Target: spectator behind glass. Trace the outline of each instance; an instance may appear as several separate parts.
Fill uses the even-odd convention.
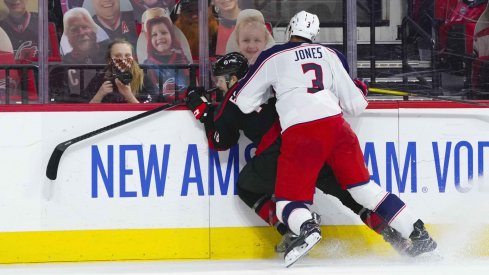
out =
[[[69,43],[72,48],[70,52],[63,56],[63,62],[70,64],[104,64],[104,50],[108,42],[107,40],[97,44],[97,31],[98,27],[86,9],[82,8],[73,8],[66,12],[63,19],[64,30],[64,34],[67,38]]]
[[[63,20],[64,30],[64,34],[71,50],[61,58],[64,64],[105,64],[105,50],[108,44],[108,39],[101,42],[97,42],[97,33],[98,27],[86,9],[77,7],[69,10],[65,13]],[[50,73],[50,94],[58,102],[74,102],[81,101],[79,97],[82,90],[85,89],[90,80],[96,75],[95,69],[87,69],[83,70],[83,79],[81,76],[81,69],[74,69],[67,67],[55,67]]]
[[[87,99],[91,103],[146,103],[158,101],[155,88],[151,81],[144,75],[137,62],[133,57],[133,46],[126,40],[118,38],[114,40],[109,44],[106,57],[107,66],[104,72],[96,75],[90,82],[87,87],[83,92],[82,97]],[[131,81],[126,85],[119,79],[127,79]],[[127,77],[128,73],[133,77]]]
[[[188,64],[190,63],[184,54],[179,42],[175,35],[174,27],[171,21],[168,17],[163,16],[161,17],[157,17],[147,20],[146,24],[147,44],[147,49],[148,57],[144,62],[144,64],[170,65],[179,64]],[[156,84],[167,100],[169,100],[175,96],[175,90],[179,91],[184,89],[188,86],[189,80],[189,74],[188,70],[162,69],[157,70],[152,69],[148,72],[154,84]],[[162,87],[158,86],[160,76],[162,79]],[[183,93],[181,95],[183,98]]]
[[[236,24],[236,20],[238,15],[241,10],[238,3],[238,0],[213,0],[215,10],[218,15],[219,24],[217,36],[216,49],[215,55],[224,55],[228,39],[231,33],[234,29]]]
[[[473,41],[473,48],[475,59],[472,63],[471,83],[472,87],[469,96],[472,99],[489,99],[489,4],[485,8],[485,9],[478,19],[475,27]]]
[[[247,9],[241,11],[238,16],[235,30],[231,34],[227,43],[226,49],[226,53],[235,52],[235,51],[239,52],[245,56],[250,64],[254,64],[254,63],[260,52],[274,45],[275,41],[271,34],[266,27],[263,15],[260,11],[253,9]]]
[[[19,92],[17,89],[17,85],[19,82],[18,72],[14,70],[10,72],[7,82],[6,70],[0,70],[0,103],[5,103],[7,92],[10,100],[18,101],[20,98]],[[12,45],[9,38],[5,32],[1,27],[0,30],[0,64],[5,65],[9,65],[15,63]]]
[[[8,13],[7,17],[0,22],[0,26],[7,34],[12,44],[13,48],[14,56],[16,63],[25,64],[29,64],[37,60],[38,54],[38,13],[27,11],[26,5],[28,4],[28,0],[4,0],[6,7],[7,5]],[[20,71],[17,75],[27,78],[27,86],[21,88],[27,91],[29,100],[36,101],[38,98],[35,83],[36,79],[33,70],[28,70],[26,74],[22,75]],[[33,2],[37,6],[37,0]]]
[[[120,0],[91,0],[95,11],[93,18],[96,24],[98,25],[106,32],[110,39],[120,38],[124,38],[131,43],[134,49],[136,47],[137,39],[136,27],[133,12],[131,11],[125,11],[121,12],[120,7]]]
[[[15,58],[17,61],[28,60],[32,60],[32,58],[37,58],[38,52],[38,13],[27,11],[26,6],[28,0],[3,0],[8,9],[8,16],[4,19],[0,21],[0,27],[6,32],[10,39],[14,50]]]
[[[148,48],[147,41],[148,43],[147,37],[146,22],[151,19],[158,17],[167,17],[172,21],[169,13],[165,9],[159,8],[152,8],[145,11],[142,16],[142,24],[141,33],[139,34],[137,46],[137,52],[138,60],[144,61],[148,58],[147,48]],[[181,30],[174,26],[173,27],[173,31],[176,38],[180,44],[181,48],[188,60],[192,60],[192,56],[189,45],[187,39]]]
[[[142,15],[147,9],[154,8],[162,8],[166,10],[169,15],[175,5],[175,0],[130,0],[130,2],[134,10],[134,18],[136,22],[142,22]]]
[[[179,28],[183,32],[189,43],[190,49],[194,60],[198,60],[199,54],[199,25],[198,4],[198,0],[181,0],[179,3],[178,16],[175,22],[175,26]],[[208,18],[209,40],[209,56],[215,56],[216,46],[217,32],[219,24],[215,16],[213,16],[211,6],[208,9]]]

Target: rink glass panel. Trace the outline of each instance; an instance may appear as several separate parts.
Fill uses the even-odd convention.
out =
[[[411,98],[430,100],[439,96],[466,100],[477,99],[486,99],[489,80],[489,65],[486,61],[485,33],[487,1],[413,0],[368,0],[356,1],[356,10],[346,10],[345,1],[268,1],[238,0],[241,9],[254,8],[262,11],[266,21],[272,27],[275,40],[279,43],[285,43],[284,31],[291,16],[301,9],[319,14],[321,30],[317,41],[342,51],[347,55],[346,47],[350,42],[356,54],[350,60],[352,68],[356,68],[356,75],[369,82],[371,87],[381,89],[370,93],[369,100],[407,100]],[[3,39],[0,75],[0,104],[53,103],[85,103],[89,100],[77,97],[95,74],[105,68],[100,59],[78,62],[65,58],[71,49],[63,28],[63,15],[67,10],[79,6],[87,9],[91,16],[95,15],[95,8],[92,1],[62,0],[57,1],[39,0],[25,1],[27,11],[41,14],[49,22],[40,29],[38,22],[30,22],[35,35],[29,38],[35,43],[25,43],[19,53]],[[181,5],[175,5],[175,1],[160,1],[159,7],[167,8],[174,23],[180,27],[189,47],[184,49],[189,62],[204,71],[192,76],[196,83],[209,88],[213,86],[209,73],[203,68],[208,68],[216,58],[215,24],[220,15],[219,9],[211,4],[207,13],[199,12],[205,4],[194,1],[180,1]],[[134,32],[144,43],[144,27],[142,23],[140,1],[121,1],[120,12],[129,18],[132,14],[133,22],[126,26],[129,33]],[[357,36],[355,42],[344,36],[345,22],[350,22],[352,17],[356,17]],[[182,14],[186,16],[195,15],[191,31],[176,22]],[[0,5],[0,19],[7,18],[9,9],[3,1]],[[168,93],[164,88],[170,84],[164,77],[156,83],[162,93]],[[412,92],[410,97],[393,96],[389,91]],[[139,53],[144,58],[146,48],[135,43],[135,54]],[[182,75],[190,69],[172,67],[176,74]],[[97,34],[97,43],[102,43],[104,36],[100,30]],[[182,92],[189,83],[184,81],[178,92]],[[211,29],[206,36],[200,32],[205,29]],[[36,43],[48,47],[37,47]],[[159,69],[149,68],[147,72]],[[420,95],[429,95],[425,99]]]

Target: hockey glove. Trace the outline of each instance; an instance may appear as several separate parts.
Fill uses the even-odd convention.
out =
[[[192,111],[196,119],[200,120],[201,122],[205,122],[209,116],[210,109],[211,104],[207,100],[204,95],[205,90],[201,87],[191,87],[193,88],[188,88],[187,92],[186,103],[187,107]]]
[[[367,96],[368,92],[368,87],[367,83],[363,81],[363,80],[359,78],[354,78],[356,79],[353,79],[354,84],[361,90],[365,97]]]

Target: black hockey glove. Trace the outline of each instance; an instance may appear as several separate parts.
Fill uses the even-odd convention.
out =
[[[207,100],[204,95],[205,90],[201,87],[190,87],[187,91],[186,104],[188,108],[192,111],[196,119],[200,120],[203,124],[207,120],[209,112],[211,111],[210,104]]]

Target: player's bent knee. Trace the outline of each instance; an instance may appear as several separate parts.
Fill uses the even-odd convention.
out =
[[[347,189],[350,193],[356,202],[369,209],[374,210],[377,206],[384,198],[388,193],[381,188],[375,182],[371,181],[366,184]]]
[[[237,193],[239,197],[248,207],[253,208],[254,208],[257,203],[266,195],[264,194],[262,194],[251,192],[243,188],[242,186],[238,185],[237,186]]]

